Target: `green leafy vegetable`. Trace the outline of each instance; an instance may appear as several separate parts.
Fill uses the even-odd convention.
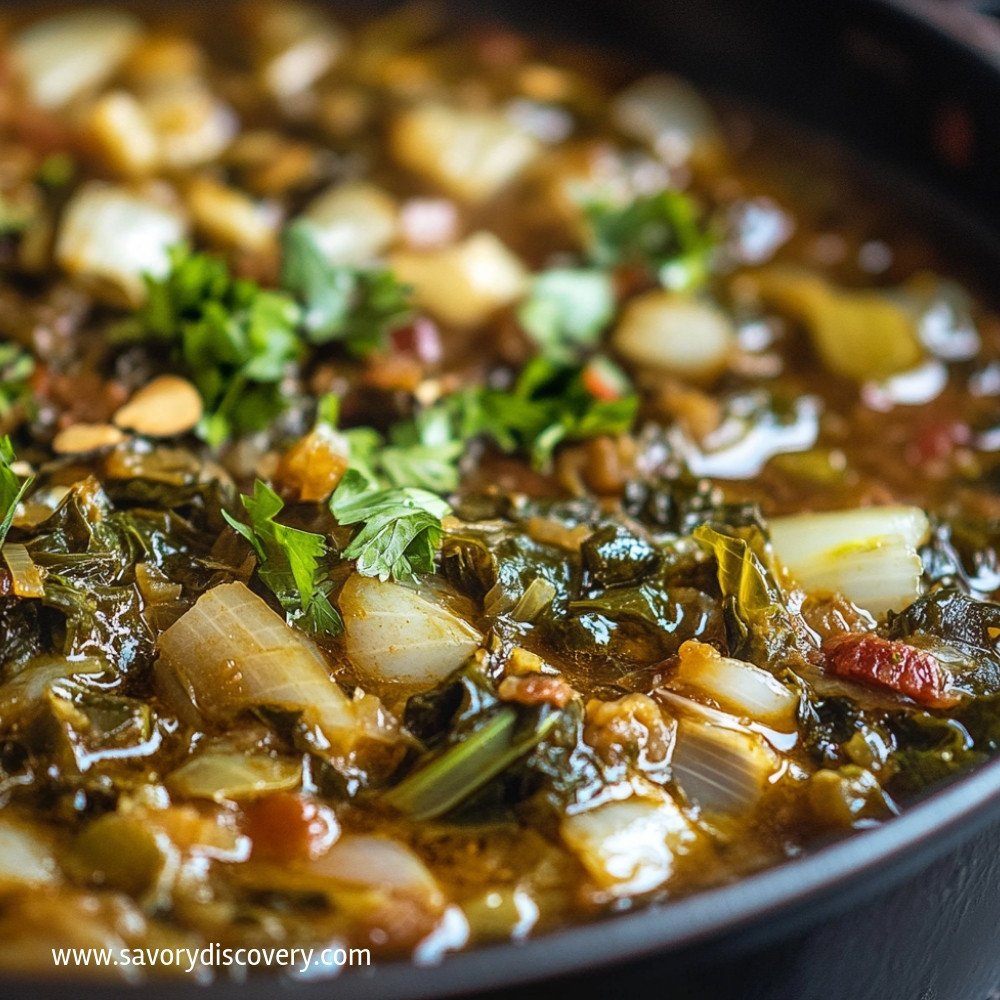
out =
[[[276,596],[284,609],[288,620],[315,634],[337,634],[342,628],[340,617],[329,601],[330,584],[321,580],[321,561],[327,552],[327,544],[322,535],[279,524],[273,519],[285,506],[277,494],[258,479],[252,496],[241,495],[242,503],[250,519],[250,525],[240,523],[223,510],[223,515],[229,524],[251,544],[258,556],[260,578]]]
[[[697,206],[689,196],[679,191],[666,190],[657,194],[638,197],[624,205],[594,199],[583,206],[589,232],[591,257],[598,266],[638,265],[648,268],[665,288],[680,291],[690,291],[702,286],[707,278],[714,241],[700,224]]]
[[[411,314],[409,287],[401,284],[389,270],[366,270],[333,265],[327,260],[317,243],[314,226],[306,220],[298,220],[287,227],[282,236],[282,287],[297,297],[303,307],[302,324],[307,338],[313,345],[341,341],[352,354],[362,355],[384,347],[389,334],[407,322]]]
[[[356,561],[357,570],[363,575],[403,581],[411,580],[418,574],[434,571],[434,556],[443,536],[442,519],[450,513],[450,506],[434,494],[419,488],[378,488],[363,474],[353,467],[345,474],[330,500],[330,510],[341,525],[362,525],[344,552],[345,557]]]
[[[763,532],[758,527],[734,528],[703,524],[694,529],[692,536],[704,550],[716,559],[718,584],[725,603],[728,642],[732,655],[749,660],[759,666],[771,666],[781,655],[797,645],[796,634],[781,591],[771,571]]]
[[[0,347],[0,420],[6,419],[17,404],[31,397],[30,380],[35,368],[35,363],[32,355],[12,343],[2,343]]]
[[[15,460],[14,450],[9,437],[4,436],[0,438],[0,545],[3,545],[19,504],[33,483],[33,477],[21,478],[11,467]]]
[[[199,436],[216,446],[233,434],[263,429],[288,405],[279,384],[302,355],[302,346],[297,330],[301,310],[288,295],[259,288],[254,282],[233,278],[223,260],[180,247],[171,251],[171,270],[162,280],[147,276],[148,300],[137,313],[114,331],[120,339],[160,342],[170,346],[174,362],[192,379],[205,401],[206,413],[198,428]]]
[[[539,274],[532,282],[530,293],[520,308],[518,315],[521,324],[545,356],[555,361],[571,362],[584,350],[597,345],[601,332],[613,318],[615,303],[614,290],[610,276],[600,269],[556,268]]]

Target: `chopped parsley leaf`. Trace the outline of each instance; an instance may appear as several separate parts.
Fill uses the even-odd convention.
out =
[[[0,441],[0,545],[2,545],[9,531],[18,506],[33,483],[34,477],[21,478],[11,467],[15,461],[14,449],[8,436],[1,436]]]
[[[204,400],[206,412],[196,432],[211,445],[219,445],[233,434],[263,430],[287,405],[279,385],[303,354],[297,327],[301,313],[296,303],[284,293],[264,290],[252,281],[233,278],[223,260],[179,246],[171,251],[171,271],[163,278],[146,277],[148,296],[146,303],[114,332],[119,339],[158,341],[170,346],[173,360],[193,380]]]
[[[330,499],[330,510],[341,525],[361,525],[342,555],[355,561],[358,573],[384,580],[410,581],[419,573],[433,573],[435,552],[440,545],[443,533],[442,519],[450,513],[449,505],[433,493],[417,488],[378,488],[361,472],[352,467],[344,476]]]
[[[639,197],[623,205],[594,199],[583,206],[590,237],[590,255],[596,266],[608,268],[629,264],[647,267],[664,287],[677,291],[690,291],[701,287],[707,279],[714,241],[700,223],[698,209],[691,197],[679,191],[665,190],[656,194]]]
[[[330,264],[317,242],[314,225],[307,220],[301,219],[286,227],[282,236],[282,287],[297,298],[302,305],[302,325],[309,342],[317,345],[340,341],[351,354],[362,355],[383,348],[389,335],[408,321],[411,315],[409,288],[398,281],[391,271],[383,269],[361,269]]]
[[[342,623],[328,596],[331,585],[321,579],[321,561],[328,551],[326,540],[322,535],[276,523],[274,518],[284,507],[282,500],[270,487],[257,479],[252,496],[241,495],[241,501],[249,517],[249,525],[236,520],[223,510],[223,515],[229,524],[250,543],[259,558],[259,577],[278,599],[285,611],[287,620],[314,634],[334,635],[342,631]]]
[[[612,280],[608,272],[595,268],[555,268],[541,273],[533,279],[529,294],[518,311],[519,322],[545,356],[555,361],[572,362],[583,350],[597,346],[602,331],[611,321],[616,306]]]
[[[31,397],[30,380],[36,366],[32,355],[13,343],[2,343],[0,347],[0,420],[7,419],[14,406]]]

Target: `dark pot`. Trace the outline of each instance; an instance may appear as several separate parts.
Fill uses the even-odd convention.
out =
[[[375,1000],[516,992],[519,997],[652,997],[682,1000],[985,1000],[1000,984],[1000,768],[999,759],[915,804],[903,816],[741,881],[667,906],[618,917],[518,945],[495,946],[453,956],[434,968],[391,963],[324,982],[257,981],[213,986],[212,997],[251,1000],[286,996],[291,1000]],[[872,160],[893,168],[886,182],[932,190],[960,225],[952,256],[994,274],[1000,252],[1000,22],[985,8],[1000,11],[995,0],[976,5],[944,0],[627,0],[598,7],[560,0],[457,1],[450,4],[461,17],[487,17],[612,47],[635,60],[677,70],[704,84],[750,99],[795,120],[838,136]],[[36,982],[7,983],[3,993],[64,1000],[67,986]],[[170,1000],[200,992],[189,983],[144,985],[143,998]],[[108,997],[110,987],[68,987],[73,998]]]

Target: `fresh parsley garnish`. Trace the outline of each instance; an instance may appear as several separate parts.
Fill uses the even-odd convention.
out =
[[[233,434],[262,430],[287,407],[279,385],[302,355],[302,345],[297,329],[301,311],[293,299],[281,292],[264,290],[252,281],[234,278],[223,260],[181,247],[171,250],[171,271],[163,278],[146,277],[148,299],[135,315],[118,326],[114,334],[120,339],[159,341],[170,347],[173,360],[193,381],[204,399],[206,413],[196,431],[209,443],[216,446]]]
[[[343,629],[341,619],[329,600],[330,583],[321,579],[321,562],[328,552],[326,540],[322,535],[278,523],[273,519],[285,507],[279,496],[263,482],[257,479],[252,496],[241,495],[241,501],[249,518],[249,525],[236,520],[223,510],[223,515],[229,524],[250,543],[258,558],[260,580],[274,593],[286,613],[287,620],[314,634],[335,635]]]
[[[656,194],[641,196],[623,205],[607,200],[591,200],[584,204],[584,214],[588,229],[590,255],[595,265],[606,268],[635,264],[650,270],[664,287],[678,291],[691,291],[703,285],[708,276],[714,240],[700,222],[698,209],[691,197],[681,191],[665,190]]]
[[[616,398],[598,398],[587,387],[587,366],[564,365],[537,356],[525,366],[513,387],[507,391],[489,388],[467,390],[452,397],[448,404],[454,411],[458,438],[465,439],[485,434],[504,451],[529,453],[536,467],[543,469],[550,465],[555,448],[562,443],[577,441],[608,434],[613,435],[625,433],[631,429],[638,411],[639,397],[628,391]],[[621,386],[629,387],[624,374],[614,369]],[[604,365],[614,368],[607,359],[600,359]]]
[[[30,380],[35,368],[33,356],[14,343],[2,343],[0,347],[0,420],[6,419],[17,404],[31,397]]]
[[[4,542],[9,531],[18,506],[32,485],[35,477],[20,478],[12,468],[15,458],[14,450],[9,436],[0,436],[0,546]]]
[[[302,306],[302,326],[309,342],[317,345],[340,341],[351,354],[362,355],[383,348],[389,335],[411,318],[410,290],[385,269],[362,269],[331,264],[324,255],[316,239],[314,224],[302,218],[287,227],[282,234],[282,287],[295,296]]]
[[[536,344],[543,355],[555,361],[567,362],[576,359],[582,351],[597,345],[602,331],[611,321],[616,306],[612,279],[606,271],[596,268],[556,268],[542,272],[533,279],[529,294],[518,311],[518,318],[522,326]]]
[[[435,552],[440,545],[443,533],[442,519],[450,513],[449,505],[433,493],[417,488],[378,488],[361,472],[352,467],[344,476],[330,499],[330,510],[340,525],[361,525],[342,555],[355,561],[358,573],[386,580],[410,581],[419,573],[431,573],[434,569]]]

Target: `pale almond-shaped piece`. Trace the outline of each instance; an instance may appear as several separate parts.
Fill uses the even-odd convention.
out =
[[[151,437],[172,437],[192,430],[200,420],[203,412],[202,399],[196,388],[186,379],[172,375],[162,375],[141,388],[113,416],[114,425]]]
[[[124,434],[118,428],[108,424],[95,424],[79,423],[60,431],[55,437],[52,444],[53,450],[58,454],[82,454],[113,446],[124,440]]]
[[[91,107],[85,120],[85,135],[99,152],[105,164],[117,173],[130,177],[148,176],[157,169],[159,158],[159,141],[138,101],[128,91],[116,90],[102,95]]]

